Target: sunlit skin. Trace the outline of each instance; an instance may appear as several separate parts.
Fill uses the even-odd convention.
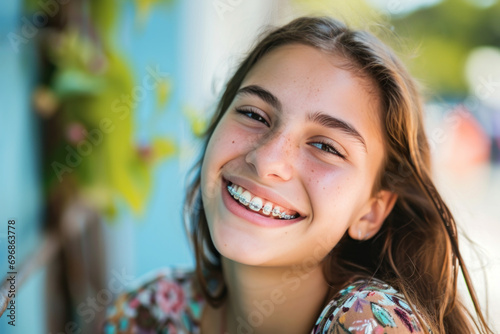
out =
[[[217,310],[208,308],[204,315],[205,328],[220,328],[221,324],[207,326],[207,319],[224,319],[219,313],[227,311],[226,331],[230,333],[238,333],[238,318],[248,321],[250,313],[257,310],[254,302],[269,300],[278,289],[281,297],[272,303],[272,316],[264,316],[252,333],[306,333],[310,331],[325,302],[328,287],[322,274],[321,262],[347,231],[353,239],[365,239],[376,234],[392,207],[397,196],[387,191],[372,192],[374,182],[383,160],[384,148],[377,91],[368,79],[341,68],[344,60],[308,46],[295,44],[280,47],[265,55],[250,71],[241,85],[240,90],[218,125],[209,142],[202,167],[202,184],[203,202],[212,240],[223,258],[223,267],[229,293],[225,307]],[[255,213],[249,216],[237,214],[227,206],[225,179],[241,181],[254,189],[257,196],[266,193],[301,214],[300,218],[286,222],[268,219],[262,226],[262,216]]]

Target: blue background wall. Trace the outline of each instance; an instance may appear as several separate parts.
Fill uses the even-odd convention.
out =
[[[0,5],[0,197],[0,277],[4,276],[8,270],[7,263],[7,223],[9,219],[16,219],[16,265],[20,264],[33,252],[40,241],[40,233],[42,205],[38,139],[39,131],[37,117],[30,109],[30,94],[37,76],[35,45],[28,43],[16,53],[6,37],[11,32],[17,31],[22,14],[20,1],[2,1]],[[42,309],[44,304],[43,297],[44,272],[40,271],[30,278],[16,295],[16,324],[15,328],[7,324],[8,318],[4,315],[0,320],[0,333],[35,333],[45,326]]]

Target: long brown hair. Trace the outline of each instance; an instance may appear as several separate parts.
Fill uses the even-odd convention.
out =
[[[205,135],[205,147],[201,159],[193,168],[194,175],[186,199],[185,212],[186,224],[193,243],[196,259],[196,275],[199,286],[209,303],[216,307],[224,301],[227,292],[222,273],[220,255],[211,240],[202,201],[200,182],[200,168],[207,144],[218,123],[233,100],[237,91],[248,72],[263,56],[279,46],[295,43],[311,46],[345,60],[349,69],[357,74],[369,78],[376,86],[381,99],[381,111],[386,155],[373,189],[374,193],[382,189],[389,190],[397,194],[398,198],[394,207],[378,233],[368,241],[362,242],[351,239],[347,233],[324,260],[324,274],[331,287],[331,296],[355,278],[376,277],[385,281],[403,293],[407,299],[419,310],[421,316],[434,333],[472,333],[475,327],[481,333],[492,333],[481,311],[468,273],[459,251],[456,225],[453,217],[437,191],[431,179],[430,152],[424,128],[421,99],[416,84],[392,50],[369,33],[350,29],[342,23],[328,17],[301,17],[266,34],[241,63],[227,84]],[[471,315],[460,301],[457,290],[457,284],[460,268],[475,308],[476,316]]]

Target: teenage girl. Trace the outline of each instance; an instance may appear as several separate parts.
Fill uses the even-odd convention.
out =
[[[166,270],[141,286],[121,296],[109,312],[105,329],[119,333],[453,333],[491,332],[480,309],[466,268],[459,251],[455,221],[432,182],[429,146],[425,135],[421,101],[416,84],[402,64],[388,47],[367,32],[352,30],[334,19],[322,17],[302,17],[265,35],[242,62],[226,86],[206,134],[206,145],[187,196],[186,215],[196,258],[196,271]],[[471,315],[461,302],[456,289],[461,270],[475,309]]]

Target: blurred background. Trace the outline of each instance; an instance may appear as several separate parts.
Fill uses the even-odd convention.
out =
[[[462,235],[462,247],[484,309],[496,329],[500,330],[500,242],[500,14],[499,0],[369,0],[343,1],[265,0],[20,0],[0,2],[0,274],[5,283],[8,272],[16,272],[15,327],[9,325],[9,309],[0,319],[0,333],[95,333],[112,298],[159,268],[171,266],[191,268],[195,265],[182,223],[182,208],[187,172],[195,161],[202,143],[198,139],[212,113],[223,84],[259,34],[268,26],[283,24],[302,14],[332,15],[356,27],[369,30],[393,46],[422,85],[426,100],[428,134],[434,157],[435,176],[440,190],[454,212]],[[15,227],[15,257],[8,258],[9,226]],[[4,283],[0,302],[3,306],[10,284]]]

